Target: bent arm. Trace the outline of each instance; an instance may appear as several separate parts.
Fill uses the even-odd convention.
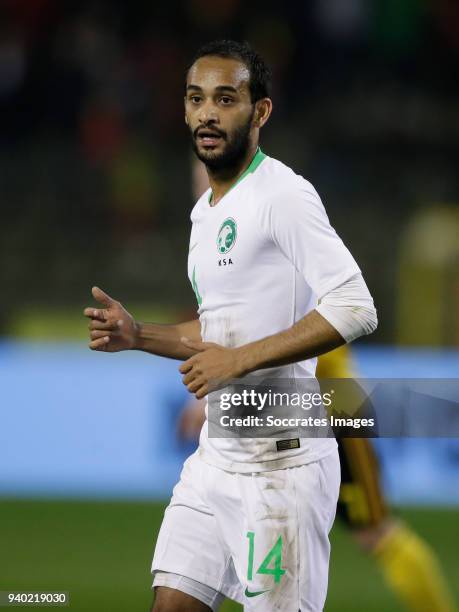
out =
[[[334,327],[321,315],[317,311],[313,310],[288,329],[273,335],[243,346],[239,348],[243,373],[247,374],[260,369],[285,365],[305,360],[330,351],[346,342]]]
[[[185,337],[193,341],[201,341],[201,329],[199,319],[177,324],[163,324],[136,322],[136,339],[133,349],[140,350],[157,355],[182,360],[186,360],[195,353],[190,349],[181,342],[181,339]]]
[[[331,225],[319,196],[311,184],[305,182],[299,187],[274,196],[264,208],[265,215],[262,219],[265,230],[319,298],[318,306],[288,329],[268,337],[241,347],[243,363],[247,372],[293,363],[318,356],[375,329],[377,322],[373,301],[356,262]]]
[[[332,350],[365,334],[373,333],[377,326],[376,310],[371,296],[360,272],[324,296],[317,308],[309,313],[288,329],[255,342],[240,347],[241,362],[244,373],[249,373],[259,369],[284,365],[315,357]]]

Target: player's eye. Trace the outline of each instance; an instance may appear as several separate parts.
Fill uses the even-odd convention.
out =
[[[223,96],[220,98],[220,102],[224,105],[230,105],[233,101],[233,99],[231,97],[227,96]]]
[[[201,97],[197,95],[192,95],[194,96],[190,96],[189,99],[193,104],[197,104],[201,101]]]

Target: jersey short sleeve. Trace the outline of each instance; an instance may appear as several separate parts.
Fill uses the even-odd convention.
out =
[[[303,277],[319,300],[327,293],[345,282],[360,271],[359,267],[349,251],[330,223],[321,200],[313,186],[303,178],[293,185],[279,191],[268,198],[263,216],[265,228],[277,246]]]

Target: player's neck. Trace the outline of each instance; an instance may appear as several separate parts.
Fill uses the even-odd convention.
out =
[[[215,206],[223,197],[238,181],[250,165],[258,149],[258,142],[248,147],[246,154],[244,157],[236,166],[216,171],[207,168],[209,183],[212,191],[210,203],[211,206]]]

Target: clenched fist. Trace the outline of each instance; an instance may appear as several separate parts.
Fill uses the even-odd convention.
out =
[[[96,301],[104,307],[97,309],[89,307],[84,309],[84,315],[92,320],[87,324],[90,331],[90,340],[89,347],[93,350],[111,352],[115,352],[134,348],[138,331],[136,323],[133,318],[119,302],[113,299],[98,287],[92,287],[92,294]]]

